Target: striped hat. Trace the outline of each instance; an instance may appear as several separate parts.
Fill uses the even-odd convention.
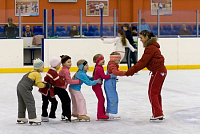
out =
[[[110,61],[114,61],[119,60],[121,59],[121,55],[110,55]]]

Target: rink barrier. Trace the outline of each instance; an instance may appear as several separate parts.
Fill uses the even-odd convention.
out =
[[[69,55],[72,59],[72,64],[71,71],[73,72],[77,70],[76,63],[78,60],[83,59],[87,60],[89,65],[89,71],[93,71],[95,64],[92,59],[95,54],[99,53],[104,55],[105,61],[105,67],[110,59],[109,57],[110,53],[114,50],[114,44],[105,44],[98,38],[88,38],[84,39],[76,38],[72,38],[70,39],[44,39],[44,51],[43,55],[45,68],[44,72],[47,71],[50,66],[49,61],[53,56],[59,57],[64,54]],[[158,38],[158,42],[161,48],[160,49],[165,58],[165,63],[166,67],[170,70],[181,69],[200,69],[200,55],[198,55],[200,48],[199,41],[200,43],[200,38]],[[23,56],[24,51],[23,46],[23,39],[0,39],[1,48],[0,59],[0,73],[22,73],[31,71],[33,69],[32,66],[24,66],[23,63],[26,57]],[[138,43],[138,58],[140,59],[144,51],[144,49],[140,41]],[[120,70],[127,70],[127,64],[120,64]],[[110,39],[107,38],[106,40],[112,40],[112,38]],[[105,69],[106,71],[106,66]]]
[[[29,72],[33,70],[32,66],[31,68],[0,68],[0,73],[25,73]],[[200,65],[178,65],[180,66],[172,65],[168,65],[166,66],[167,70],[173,70],[188,69],[200,69]],[[128,67],[126,66],[121,66],[120,65],[119,70],[123,71],[127,71],[128,69]],[[70,70],[70,72],[75,72],[79,69],[76,67],[71,67]],[[88,69],[89,72],[94,70],[94,67],[89,67],[89,71]],[[49,68],[50,67],[46,67],[43,72],[47,72]],[[107,71],[107,67],[104,66],[104,70]],[[145,67],[143,70],[147,70]]]

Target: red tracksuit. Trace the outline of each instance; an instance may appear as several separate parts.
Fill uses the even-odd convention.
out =
[[[157,42],[157,38],[154,37],[147,41],[144,45],[145,49],[141,59],[133,66],[127,71],[126,75],[128,76],[132,75],[140,70],[141,70],[146,67],[146,68],[152,72],[151,77],[149,84],[149,86],[148,93],[150,102],[152,106],[152,110],[153,116],[154,117],[162,116],[163,114],[162,108],[161,91],[163,83],[167,74],[167,71],[164,65],[164,57],[161,55],[160,46]]]
[[[92,87],[92,88],[95,93],[98,100],[97,115],[97,119],[101,119],[101,117],[105,115],[105,105],[104,107],[105,98],[104,98],[101,86],[103,84],[97,84],[93,86]],[[109,75],[105,75],[103,67],[99,65],[96,65],[94,73],[94,80],[96,80],[100,78],[103,80],[104,79],[110,79],[111,76]]]

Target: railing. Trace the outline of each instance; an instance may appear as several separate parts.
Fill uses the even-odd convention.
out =
[[[142,26],[141,19],[144,18],[146,22],[145,22],[150,28],[151,32],[152,32],[159,37],[176,37],[181,36],[194,37],[198,37],[200,33],[199,26],[199,10],[173,10],[172,15],[159,15],[159,10],[157,10],[157,15],[151,15],[151,10],[139,10],[137,18],[138,22],[118,22],[118,10],[109,10],[109,16],[102,16],[98,15],[94,16],[86,16],[86,10],[73,10],[69,12],[59,9],[46,9],[46,17],[45,19],[43,14],[44,19],[37,23],[35,22],[33,23],[29,20],[27,23],[27,16],[25,17],[20,15],[16,17],[13,17],[13,22],[17,27],[16,36],[20,38],[25,30],[25,25],[31,25],[31,31],[33,31],[35,35],[42,34],[46,33],[47,34],[46,38],[53,37],[62,37],[60,38],[73,37],[70,35],[70,31],[73,25],[76,25],[78,30],[78,36],[74,37],[89,37],[112,36],[117,36],[117,30],[123,27],[123,24],[128,23],[132,27],[137,27],[138,34],[142,29],[141,28]],[[14,10],[2,11],[0,9],[0,15],[5,16],[4,18],[0,20],[0,37],[6,37],[4,31],[4,25],[7,24],[7,18],[10,16],[14,16]],[[191,34],[180,35],[179,31],[184,23],[189,30]],[[101,24],[101,19],[103,19],[103,24]],[[46,18],[46,20],[46,24],[43,23]],[[46,27],[46,32],[44,31],[44,27]],[[102,25],[102,30],[101,28]],[[102,36],[101,34],[102,31]]]

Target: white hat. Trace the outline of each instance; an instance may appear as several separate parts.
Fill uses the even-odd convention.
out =
[[[56,57],[53,57],[50,61],[51,68],[52,67],[56,67],[60,62],[61,64],[61,59]]]
[[[39,69],[43,67],[44,66],[44,62],[38,58],[34,60],[33,61],[33,66],[35,69]]]

